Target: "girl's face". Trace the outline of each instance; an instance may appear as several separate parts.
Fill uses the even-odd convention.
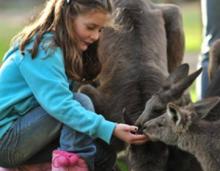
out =
[[[100,36],[100,32],[107,22],[109,18],[108,14],[100,11],[92,11],[85,14],[77,16],[74,21],[74,27],[75,35],[78,40],[77,42],[79,47],[81,51],[83,51],[87,50],[88,46],[98,40]]]

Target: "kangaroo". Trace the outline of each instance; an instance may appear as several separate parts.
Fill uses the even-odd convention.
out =
[[[166,171],[164,170],[172,171],[176,171],[177,169],[183,171],[190,171],[188,170],[196,171],[200,171],[202,170],[200,165],[193,155],[191,155],[187,152],[182,151],[175,147],[166,145],[162,142],[154,142],[150,141],[146,143],[146,145],[138,148],[134,145],[129,145],[128,150],[129,168],[132,168],[131,171],[140,171],[136,168],[147,168],[147,171]],[[189,71],[189,64],[181,64],[175,71],[171,73],[165,81],[161,84],[161,88],[147,101],[144,110],[137,120],[135,124],[138,126],[140,131],[142,130],[142,126],[149,120],[157,117],[163,114],[166,110],[166,105],[170,102],[174,102],[180,105],[187,105],[190,101],[184,93],[197,77],[201,73],[202,69],[200,69],[188,75]],[[141,166],[137,160],[142,161]],[[142,151],[146,155],[140,155]]]
[[[182,62],[184,50],[184,33],[182,25],[182,18],[180,10],[178,6],[170,4],[156,4],[148,0],[112,0],[115,17],[115,23],[119,26],[119,30],[110,28],[105,28],[101,34],[98,42],[97,55],[102,67],[100,72],[96,79],[98,86],[84,85],[79,88],[79,91],[88,95],[92,100],[94,104],[96,112],[103,114],[106,119],[118,122],[124,122],[134,124],[144,109],[146,101],[150,99],[152,95],[158,91],[161,87],[169,74],[173,72]],[[171,155],[167,153],[167,145],[154,143],[151,145],[147,143],[142,145],[134,145],[130,149],[132,154],[128,162],[132,171],[152,171],[148,168],[159,171],[175,171],[179,168],[179,164],[171,169],[167,169],[167,164],[176,162],[177,157],[170,158]],[[113,137],[111,143],[114,150],[118,151],[125,150],[126,144]],[[123,112],[125,108],[126,117],[131,121],[125,122]],[[159,166],[156,160],[163,161],[163,165]],[[168,98],[174,99],[172,92]],[[185,169],[180,171],[189,171],[192,167]],[[182,163],[184,160],[178,160]],[[89,73],[87,77],[91,77]],[[89,63],[89,58],[87,58]]]
[[[220,97],[211,97],[206,99],[181,107],[173,103],[168,103],[166,113],[143,124],[143,132],[150,137],[151,141],[160,141],[166,144],[175,146],[194,155],[200,163],[203,171],[220,171],[220,136],[219,132],[220,126],[220,120],[213,121],[203,120],[215,106],[220,104]]]

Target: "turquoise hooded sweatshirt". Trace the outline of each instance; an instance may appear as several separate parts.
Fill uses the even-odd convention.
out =
[[[33,39],[25,48],[24,53],[21,53],[17,46],[12,47],[5,55],[3,59],[3,63],[0,69],[0,139],[11,126],[14,121],[32,109],[40,105],[47,113],[64,124],[78,131],[94,137],[100,138],[106,142],[109,143],[115,127],[116,123],[105,120],[103,116],[87,110],[77,101],[73,99],[74,93],[69,88],[69,81],[65,72],[63,52],[59,47],[55,46],[52,33],[45,33],[39,47],[38,53],[34,59],[31,58],[30,50],[33,46]]]

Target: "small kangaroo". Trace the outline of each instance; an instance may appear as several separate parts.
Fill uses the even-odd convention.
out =
[[[173,103],[168,103],[166,113],[143,124],[143,132],[153,141],[161,141],[165,143],[165,144],[177,146],[177,147],[194,155],[200,163],[203,171],[220,171],[220,136],[219,132],[220,128],[220,120],[215,121],[211,122],[203,119],[216,105],[219,105],[220,97],[212,97],[181,107]]]

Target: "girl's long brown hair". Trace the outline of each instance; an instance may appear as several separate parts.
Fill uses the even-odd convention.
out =
[[[33,58],[37,55],[38,51],[38,47],[45,32],[54,32],[56,45],[60,47],[63,51],[65,66],[66,73],[69,79],[80,81],[85,80],[91,80],[95,78],[101,69],[101,65],[97,56],[96,53],[97,42],[89,47],[87,51],[82,54],[77,46],[77,40],[74,36],[74,31],[72,25],[74,19],[77,15],[84,14],[92,10],[99,10],[107,13],[111,13],[112,11],[111,3],[107,0],[70,0],[69,2],[66,0],[49,0],[41,14],[37,17],[33,23],[23,29],[22,32],[17,35],[13,40],[19,40],[20,44],[20,50],[23,52],[26,46],[30,41],[33,36],[37,36],[34,41],[34,45],[31,51],[32,57]]]

